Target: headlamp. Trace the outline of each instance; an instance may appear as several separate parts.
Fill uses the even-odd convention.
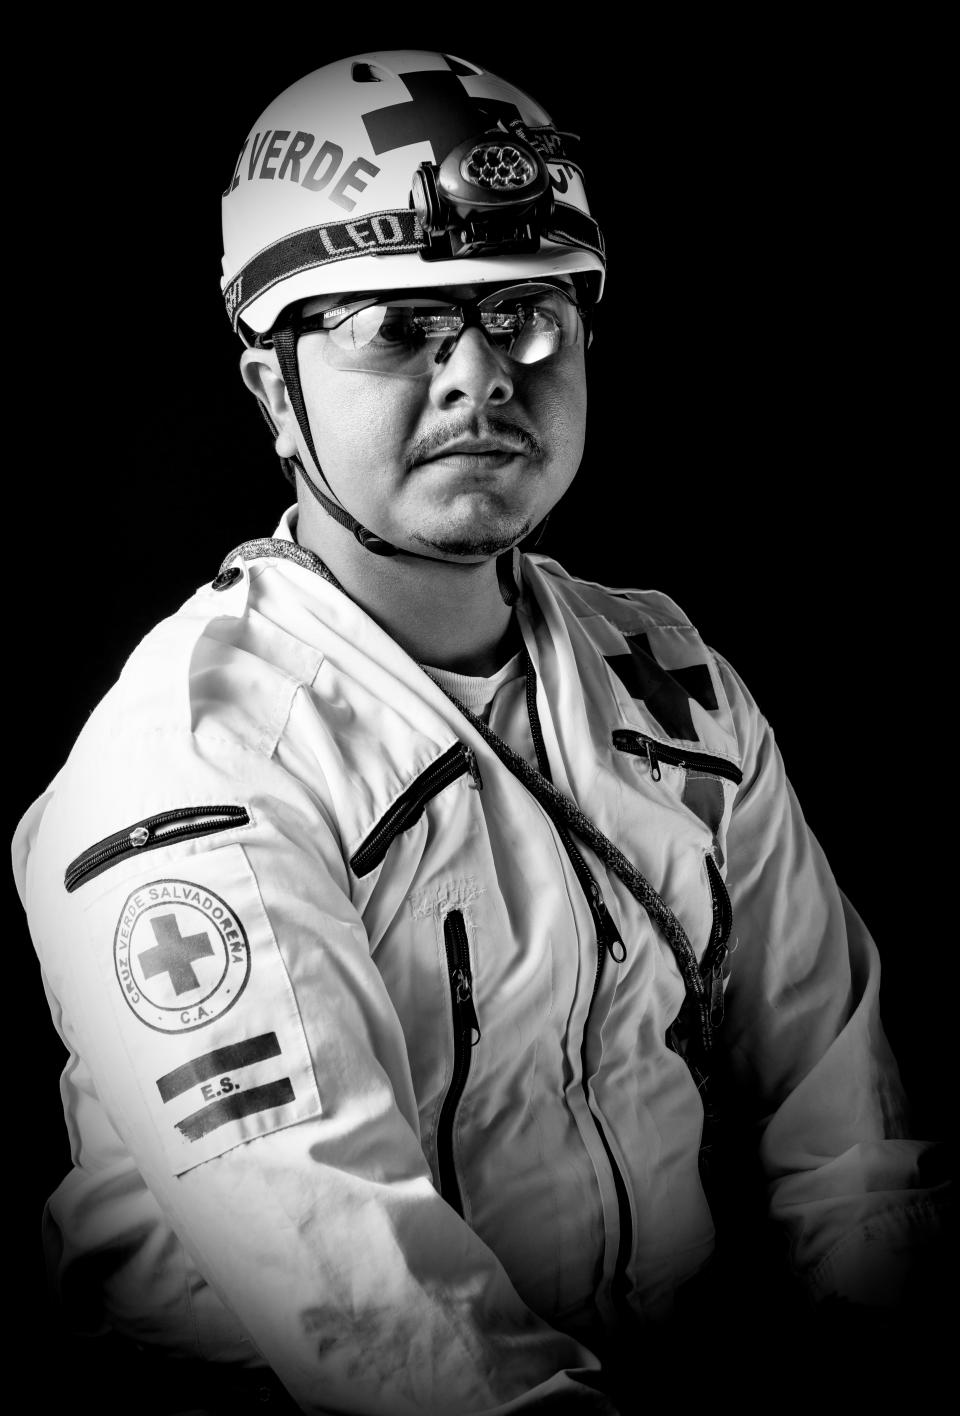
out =
[[[545,160],[534,148],[513,134],[497,127],[455,146],[439,165],[423,161],[413,175],[410,204],[419,219],[427,239],[419,254],[423,260],[445,260],[467,256],[524,254],[539,252],[541,231],[553,212],[553,192]]]

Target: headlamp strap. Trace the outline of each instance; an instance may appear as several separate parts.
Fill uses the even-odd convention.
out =
[[[583,172],[580,160],[582,145],[579,135],[566,131],[559,130],[550,125],[528,125],[519,119],[509,121],[507,126],[510,132],[536,150],[546,162],[561,163],[566,167],[573,168],[583,178]]]
[[[336,221],[306,229],[275,243],[258,254],[225,288],[224,297],[228,315],[235,330],[244,308],[276,283],[292,274],[331,264],[361,255],[374,253],[379,255],[419,253],[429,248],[431,239],[415,213],[409,210],[380,212],[352,221]],[[591,251],[603,262],[605,256],[603,239],[597,222],[577,208],[555,200],[552,214],[541,234],[551,241]]]

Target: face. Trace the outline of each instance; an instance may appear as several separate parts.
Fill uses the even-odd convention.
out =
[[[304,333],[297,344],[301,383],[315,446],[325,478],[340,502],[366,527],[401,548],[430,550],[455,557],[486,558],[515,544],[544,518],[571,482],[582,457],[586,406],[583,333],[576,344],[534,364],[521,364],[495,348],[479,328],[466,327],[446,359],[418,377],[332,367],[323,347],[327,332]],[[464,287],[435,291],[437,298],[454,302],[475,292]],[[329,296],[315,308],[338,305],[354,296]],[[488,295],[496,286],[476,287],[477,296]]]

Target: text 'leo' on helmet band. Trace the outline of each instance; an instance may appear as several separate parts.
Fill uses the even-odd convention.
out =
[[[466,60],[427,51],[390,51],[356,56],[324,66],[290,86],[268,106],[243,144],[223,197],[223,297],[234,328],[264,335],[289,305],[330,293],[485,282],[580,274],[588,278],[593,300],[602,294],[605,265],[603,237],[588,208],[575,136],[557,131],[547,113],[524,91]]]

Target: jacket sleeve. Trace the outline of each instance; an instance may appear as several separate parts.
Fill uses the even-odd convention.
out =
[[[199,1268],[305,1412],[413,1413],[612,1412],[598,1388],[596,1360],[583,1347],[549,1327],[523,1304],[496,1257],[438,1194],[424,1158],[405,1039],[351,897],[339,840],[312,793],[272,762],[217,741],[193,740],[191,760],[150,770],[169,803],[185,795],[170,779],[189,783],[191,803],[242,802],[251,818],[241,827],[122,858],[66,893],[64,839],[75,835],[82,794],[66,775],[52,807],[22,833],[23,887],[37,951],[101,1103],[174,1230]],[[110,815],[119,827],[147,814],[129,783],[143,778],[143,763],[114,761]],[[145,929],[150,964],[130,968],[134,937],[143,956]],[[169,1008],[179,987],[190,1006]]]
[[[723,1044],[736,1093],[746,1100],[756,1130],[772,1216],[786,1228],[792,1265],[803,1277],[812,1297],[878,1307],[905,1304],[926,1280],[936,1248],[946,1187],[928,1181],[932,1148],[912,1139],[898,1073],[879,1019],[879,952],[860,918],[839,889],[819,845],[804,820],[770,729],[736,673],[719,661],[743,751],[744,780],[735,803],[727,842],[728,886],[735,920]]]

